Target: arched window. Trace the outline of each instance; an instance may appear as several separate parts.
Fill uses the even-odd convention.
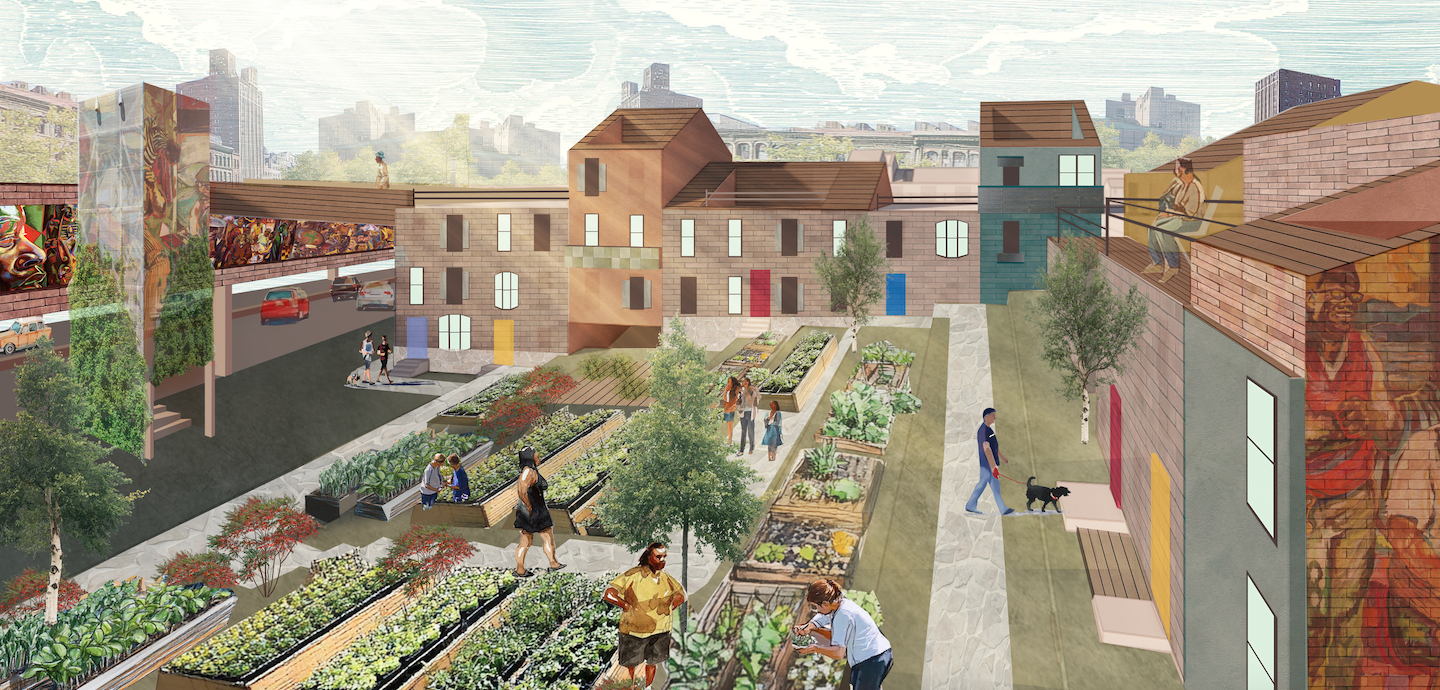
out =
[[[968,254],[968,222],[956,220],[944,220],[936,223],[937,255],[948,258],[957,258]]]
[[[736,155],[741,159],[749,158],[750,150],[749,144],[741,143],[736,146]]]
[[[502,272],[495,275],[495,307],[504,310],[511,310],[518,307],[518,275],[510,272]]]
[[[761,143],[757,143],[755,146],[756,153],[755,158],[759,160],[768,160],[769,154],[769,147]]]
[[[968,166],[971,167],[979,167],[979,157],[977,153],[970,153],[968,160],[969,161]]]
[[[439,340],[439,348],[446,350],[470,350],[470,328],[471,320],[468,316],[460,315],[446,315],[439,318],[440,335]]]

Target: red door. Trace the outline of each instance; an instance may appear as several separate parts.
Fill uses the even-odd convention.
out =
[[[1109,393],[1110,401],[1110,489],[1117,508],[1121,508],[1121,470],[1122,436],[1122,405],[1121,398],[1116,387],[1111,384]]]
[[[771,294],[770,270],[751,270],[750,275],[751,286],[750,291],[751,298],[750,303],[750,317],[770,317],[772,299]]]

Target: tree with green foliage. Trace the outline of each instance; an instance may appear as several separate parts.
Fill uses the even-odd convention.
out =
[[[939,167],[937,162],[928,158],[921,156],[917,157],[908,152],[901,154],[901,161],[898,167],[905,168]]]
[[[1116,168],[1128,170],[1132,172],[1147,172],[1214,142],[1214,137],[1186,137],[1177,145],[1166,145],[1156,132],[1148,132],[1140,146],[1133,150],[1127,150],[1120,145],[1120,133],[1114,126],[1105,122],[1096,122],[1096,130],[1102,144],[1101,160],[1102,168]]]
[[[568,184],[565,168],[557,166],[542,166],[534,173],[526,173],[514,159],[505,163],[498,175],[491,177],[476,177],[474,184],[480,186],[563,186]]]
[[[875,235],[868,216],[861,216],[847,224],[845,241],[833,258],[823,251],[814,261],[814,270],[829,293],[833,311],[845,311],[856,331],[870,320],[869,308],[885,297],[885,276],[889,269],[889,263],[885,256],[885,247]]]
[[[0,169],[4,170],[5,181],[12,183],[76,183],[78,178],[77,109],[52,107],[45,116],[36,116],[21,110],[0,110]],[[59,128],[58,135],[42,135],[38,131],[44,123]]]
[[[1039,327],[1043,359],[1062,376],[1062,384],[1055,390],[1069,400],[1082,399],[1081,442],[1088,445],[1091,386],[1113,385],[1116,376],[1126,372],[1125,359],[1136,348],[1148,322],[1148,302],[1134,283],[1123,299],[1114,294],[1102,268],[1098,250],[1093,243],[1072,238],[1062,242],[1060,257],[1038,279],[1038,287],[1044,291],[1030,317]]]
[[[116,261],[102,254],[97,245],[87,244],[79,249],[76,269],[69,288],[71,316],[71,346],[69,357],[75,373],[88,398],[83,430],[99,439],[143,459],[144,435],[152,416],[146,393],[146,363],[138,345],[134,319],[125,304],[120,282],[122,269]]]
[[[184,374],[192,368],[209,363],[214,357],[213,318],[214,269],[209,254],[207,238],[191,234],[178,249],[168,251],[171,271],[167,279],[166,292],[154,335],[154,362],[151,374],[151,385],[158,386],[167,378]]]
[[[85,437],[83,429],[88,407],[87,394],[66,360],[55,353],[53,341],[44,337],[16,370],[17,398],[21,410],[14,420],[0,420],[0,514],[8,518],[0,523],[0,543],[17,545],[28,552],[50,551],[50,564],[45,603],[45,624],[56,624],[63,568],[62,534],[78,540],[87,549],[98,554],[107,550],[110,539],[142,493],[123,495],[117,489],[130,482],[113,463],[99,461],[111,451]]]
[[[797,142],[788,142],[783,135],[774,134],[767,136],[771,143],[766,161],[835,161],[844,160],[849,153],[856,149],[852,139],[848,137],[843,138],[826,135],[819,135]]]
[[[393,166],[392,174],[396,182],[415,185],[446,185],[469,186],[475,162],[470,146],[469,129],[470,117],[467,113],[455,116],[451,126],[438,132],[420,132],[408,138],[403,147],[403,154]]]
[[[674,529],[682,530],[681,587],[688,587],[688,560],[691,535],[714,550],[718,558],[735,561],[742,555],[742,543],[760,514],[764,503],[748,489],[761,478],[743,461],[729,457],[727,448],[717,433],[716,393],[724,375],[708,371],[706,351],[688,338],[682,321],[676,316],[651,357],[650,394],[656,401],[647,412],[638,413],[629,422],[630,446],[628,463],[613,468],[608,488],[596,508],[600,520],[615,536],[616,541],[637,552],[654,542],[664,542]],[[681,607],[682,630],[687,615]]]
[[[327,150],[319,152],[307,151],[296,156],[296,165],[282,174],[285,180],[373,183],[376,175],[375,152],[373,147],[367,146],[361,148],[351,160],[342,160],[335,150]]]

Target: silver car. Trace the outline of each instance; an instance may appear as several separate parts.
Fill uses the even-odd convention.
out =
[[[356,310],[364,310],[372,308],[395,310],[394,288],[390,282],[377,281],[367,283],[360,291],[356,301]]]

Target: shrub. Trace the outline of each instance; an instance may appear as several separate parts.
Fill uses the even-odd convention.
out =
[[[472,556],[476,550],[467,540],[449,531],[448,527],[419,525],[412,528],[396,541],[378,565],[397,574],[412,578],[409,586],[412,593],[445,574]]]
[[[238,584],[236,576],[230,566],[231,558],[223,554],[213,550],[202,553],[179,552],[167,560],[158,568],[158,575],[170,583],[178,585],[186,585],[201,583],[208,587],[234,589]]]
[[[319,521],[299,510],[294,498],[289,496],[267,499],[252,496],[242,506],[229,510],[220,534],[209,537],[210,547],[241,561],[241,579],[252,582],[259,588],[263,597],[269,597],[273,592],[282,563],[302,541],[320,530]]]
[[[0,601],[0,619],[14,619],[44,610],[44,598],[48,580],[48,573],[36,571],[32,568],[28,568],[6,583],[3,601]],[[71,579],[62,579],[59,597],[59,610],[64,611],[73,607],[85,596],[85,591]]]

